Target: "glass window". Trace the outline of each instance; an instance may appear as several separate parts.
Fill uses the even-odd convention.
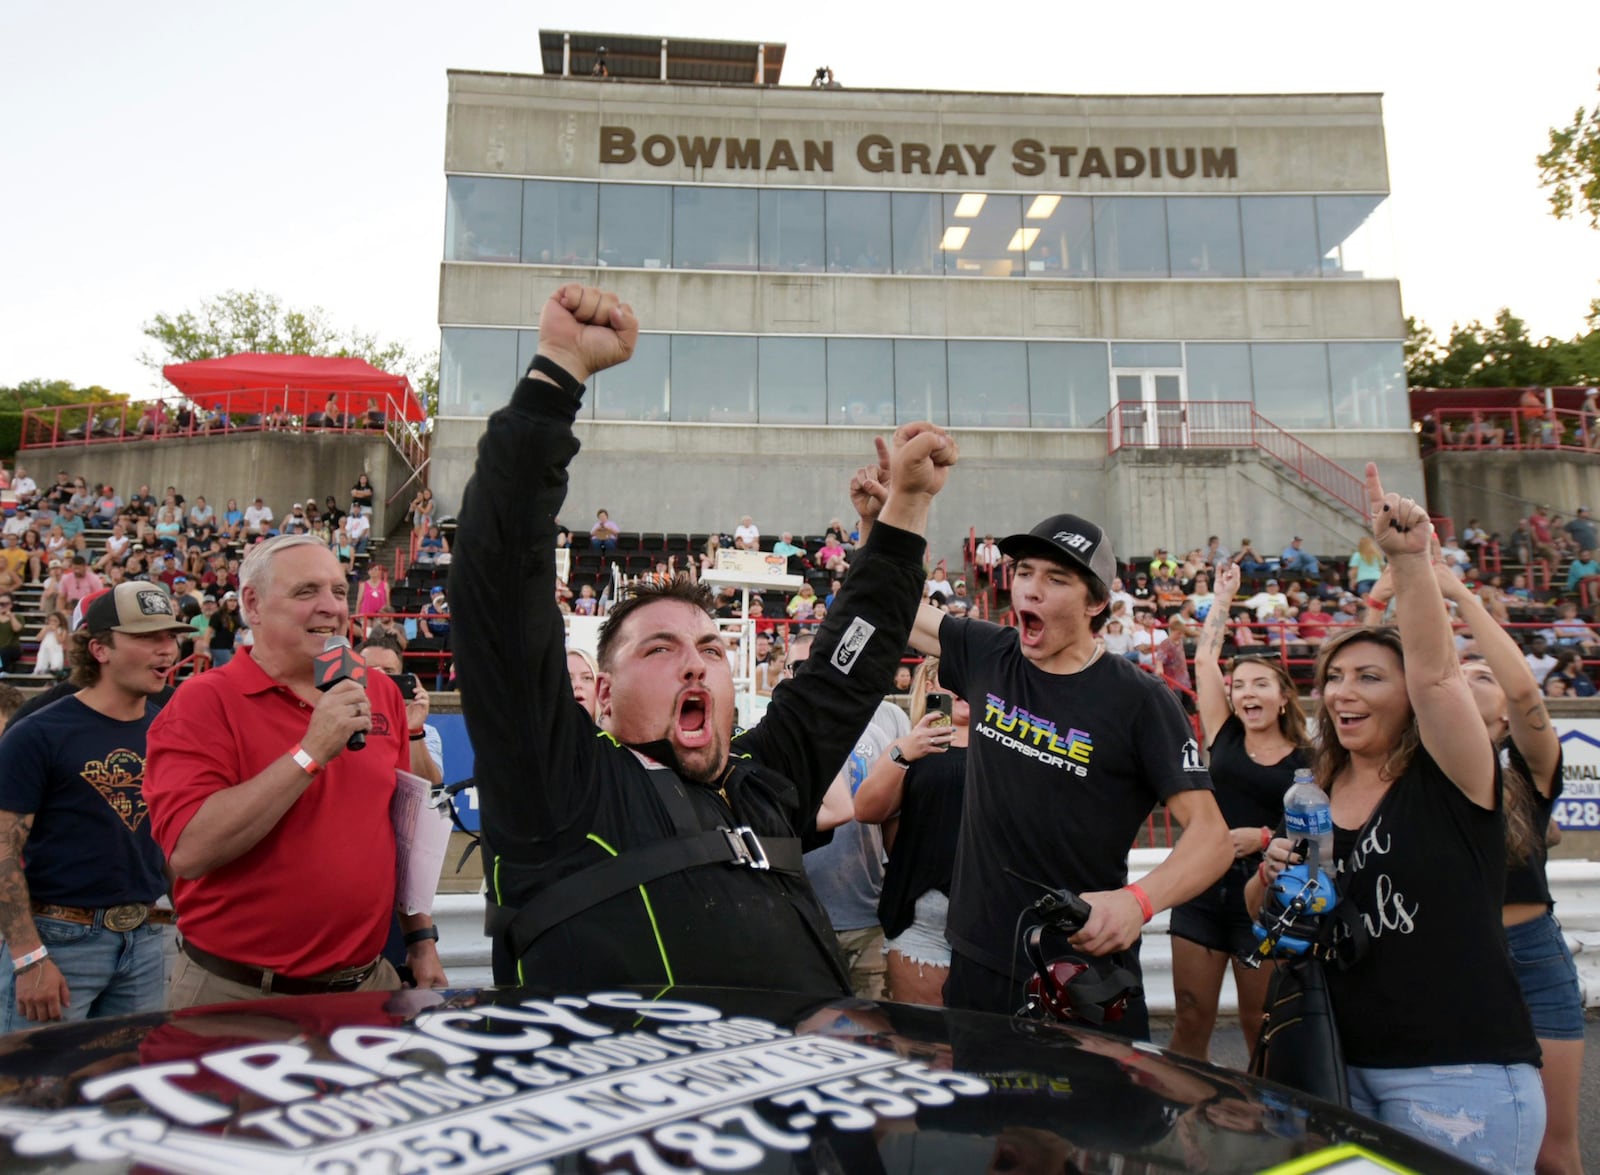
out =
[[[760,338],[758,352],[759,417],[762,423],[821,425],[828,423],[826,342],[819,338]]]
[[[671,420],[678,422],[723,424],[754,423],[757,419],[756,379],[757,375],[757,346],[754,337],[712,336],[681,334],[671,336]]]
[[[1159,198],[1129,197],[1094,197],[1094,227],[1097,275],[1101,277],[1165,277],[1168,273],[1166,246],[1165,201]]]
[[[1249,403],[1253,400],[1250,350],[1249,343],[1191,343],[1186,345],[1187,366],[1186,370],[1188,398],[1193,401],[1235,401]]]
[[[1107,347],[1102,343],[1058,342],[1027,343],[1031,424],[1041,428],[1082,428],[1094,426],[1104,420],[1110,404],[1110,384]]]
[[[520,374],[517,368],[519,332],[514,330],[446,328],[441,333],[439,412],[441,416],[484,416],[509,402]]]
[[[1376,195],[1322,196],[1315,198],[1322,275],[1328,277],[1374,278],[1393,276],[1392,233],[1384,197]]]
[[[1411,425],[1402,344],[1395,343],[1329,343],[1328,353],[1335,427],[1370,429],[1406,429]]]
[[[1019,342],[951,341],[947,346],[952,426],[1025,427],[1029,421],[1028,364],[1026,344]]]
[[[508,179],[465,177],[456,176],[447,180],[446,260],[514,262],[520,260],[521,181]]]
[[[596,374],[593,379],[594,418],[600,420],[664,421],[669,419],[669,334],[646,334],[640,336],[635,352],[629,361]]]
[[[599,261],[600,265],[654,268],[663,268],[672,266],[672,188],[665,186],[600,184],[599,217]]]
[[[596,246],[598,194],[596,184],[543,181],[525,181],[523,192],[522,261],[535,264],[592,265],[596,262]]]
[[[1303,427],[1326,428],[1333,422],[1330,407],[1326,347],[1323,343],[1273,343],[1252,345],[1252,366],[1254,397],[1257,410],[1272,423],[1287,428]]]
[[[1241,202],[1246,277],[1315,277],[1319,268],[1313,198],[1308,196],[1284,196],[1280,197],[1242,197]]]
[[[833,338],[827,341],[828,423],[838,425],[894,425],[894,354],[890,340]]]
[[[824,234],[824,198],[821,192],[787,190],[764,190],[759,193],[760,245],[760,265],[763,270],[798,272],[822,271],[825,267]]]
[[[889,196],[883,193],[831,192],[825,194],[828,272],[859,273],[888,273],[891,254]]]
[[[1111,348],[1111,366],[1119,368],[1178,368],[1182,366],[1182,348],[1180,343],[1159,342],[1155,343],[1112,343]]]
[[[682,268],[715,269],[754,271],[757,263],[757,194],[753,189],[682,186],[674,189],[673,222],[673,265]]]
[[[1023,198],[1026,205],[1023,215],[1023,228],[1039,228],[1039,233],[1032,240],[1026,252],[1026,268],[1030,275],[1074,277],[1090,277],[1094,275],[1094,229],[1092,200],[1087,197],[1060,196],[1053,194],[1039,194]]]
[[[891,199],[893,254],[893,270],[896,274],[927,275],[942,273],[944,262],[940,248],[942,228],[941,221],[940,196],[929,193],[893,193]]]
[[[1173,197],[1165,200],[1172,276],[1236,278],[1243,274],[1241,249],[1238,201],[1231,197]]]
[[[895,392],[896,423],[927,420],[942,425],[949,423],[945,346],[943,340],[900,339],[894,342]]]
[[[952,275],[992,277],[1008,277],[1020,272],[1023,252],[1039,234],[1034,225],[1024,229],[1021,221],[1022,205],[1019,196],[976,193],[944,195],[944,215],[941,241],[946,273]]]

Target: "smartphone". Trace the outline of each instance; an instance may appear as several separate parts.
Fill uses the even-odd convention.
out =
[[[414,695],[417,683],[417,678],[413,673],[387,674],[398,687],[404,700],[411,701]]]
[[[926,711],[937,716],[933,720],[933,725],[950,725],[952,721],[951,714],[953,696],[947,693],[929,693],[926,699]]]

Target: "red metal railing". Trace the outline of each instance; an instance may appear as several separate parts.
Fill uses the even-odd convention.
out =
[[[1364,523],[1366,519],[1364,479],[1304,443],[1300,439],[1259,414],[1249,402],[1213,401],[1170,402],[1118,401],[1107,416],[1109,454],[1124,448],[1254,448],[1264,453]]]
[[[1578,410],[1523,407],[1487,409],[1452,408],[1432,410],[1421,423],[1419,439],[1423,455],[1438,451],[1474,452],[1507,450],[1516,451],[1525,450],[1591,452],[1600,451],[1600,418]]]

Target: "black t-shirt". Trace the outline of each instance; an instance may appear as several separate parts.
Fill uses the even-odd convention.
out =
[[[1309,765],[1303,753],[1297,749],[1275,764],[1259,764],[1250,757],[1245,746],[1245,728],[1237,715],[1230,715],[1211,743],[1209,769],[1219,807],[1229,828],[1267,827],[1277,829],[1283,818],[1284,796],[1292,784],[1294,770]]]
[[[931,889],[950,894],[960,828],[968,755],[965,747],[952,747],[944,753],[928,755],[912,763],[906,773],[898,827],[886,869],[877,913],[886,937],[892,938],[904,932],[914,921],[916,900]]]
[[[1154,601],[1155,593],[1154,587],[1147,582],[1136,582],[1134,586],[1128,589],[1128,593],[1137,601]]]
[[[1532,791],[1531,816],[1536,832],[1534,846],[1526,861],[1508,865],[1505,886],[1505,903],[1534,903],[1553,907],[1546,870],[1548,853],[1545,836],[1555,803],[1562,793],[1564,756],[1559,756],[1554,771],[1554,782],[1549,798],[1540,793],[1526,760],[1514,742],[1506,740],[1503,753]]]
[[[972,714],[967,780],[948,929],[949,940],[959,952],[1001,974],[1026,965],[1014,937],[1018,915],[1040,895],[1034,887],[1007,874],[1005,866],[1030,879],[1079,892],[1114,890],[1127,883],[1127,855],[1138,829],[1155,805],[1182,791],[1212,788],[1193,733],[1174,695],[1160,679],[1145,673],[1123,657],[1101,655],[1081,672],[1062,676],[1037,669],[1022,655],[1017,631],[979,620],[947,618],[940,625],[941,682],[969,702]]]
[[[1329,965],[1326,980],[1347,1064],[1381,1068],[1494,1064],[1540,1063],[1529,1015],[1509,961],[1501,919],[1506,853],[1503,814],[1474,805],[1420,747],[1406,771],[1387,791],[1362,831],[1335,826],[1335,854],[1340,863],[1337,885],[1342,902],[1353,902],[1371,938],[1365,955],[1346,970]]]
[[[0,742],[0,809],[36,816],[24,850],[26,881],[34,901],[95,908],[133,902],[153,902],[166,891],[162,854],[152,838],[142,790],[147,729],[159,709],[147,703],[145,717],[135,721],[112,720],[72,696],[9,728]]]
[[[224,608],[220,608],[210,617],[209,626],[208,648],[220,651],[235,649],[236,634],[240,626],[239,614],[230,612]]]

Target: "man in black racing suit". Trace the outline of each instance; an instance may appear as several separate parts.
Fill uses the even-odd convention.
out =
[[[778,686],[763,721],[735,737],[732,677],[714,621],[684,583],[613,610],[601,635],[597,726],[572,698],[554,586],[555,518],[563,504],[584,380],[631,355],[639,330],[630,308],[598,290],[571,284],[556,292],[541,313],[538,355],[507,406],[491,416],[461,508],[450,578],[455,651],[480,800],[496,983],[573,986],[705,984],[849,993],[830,927],[799,866],[799,839],[811,832],[823,795],[891,683],[917,611],[928,508],[956,459],[956,443],[935,425],[904,425],[852,483],[852,498],[874,524],[802,670]],[[885,479],[890,493],[872,518]]]

